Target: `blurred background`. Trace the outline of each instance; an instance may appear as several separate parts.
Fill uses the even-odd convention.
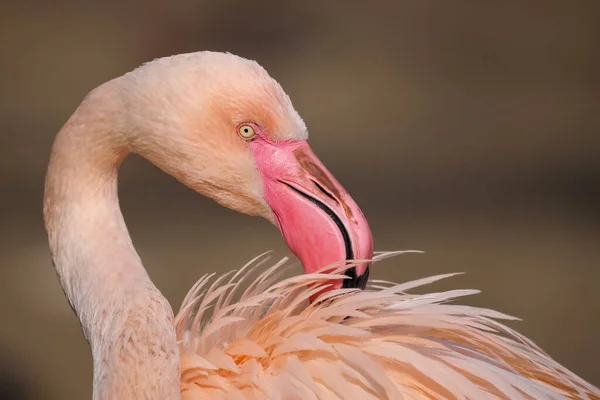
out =
[[[370,221],[377,250],[421,249],[427,253],[396,258],[374,266],[371,277],[402,281],[461,270],[467,273],[426,289],[476,288],[484,291],[466,303],[494,308],[525,320],[509,324],[533,339],[560,362],[596,385],[600,385],[600,268],[600,59],[598,49],[600,4],[596,1],[483,2],[399,1],[197,1],[26,1],[0,5],[0,315],[0,399],[66,399],[91,398],[92,368],[90,352],[52,270],[42,218],[43,179],[53,137],[89,90],[156,57],[202,50],[228,51],[260,62],[283,86],[308,125],[313,149],[353,196]],[[190,191],[145,161],[130,156],[121,170],[120,191],[122,208],[136,246],[151,276],[176,309],[194,282],[204,273],[234,269],[265,250],[274,249],[276,259],[289,254],[277,230],[265,221],[233,213]]]

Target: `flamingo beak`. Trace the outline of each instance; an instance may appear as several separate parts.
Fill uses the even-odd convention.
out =
[[[313,273],[332,264],[350,260],[362,260],[371,259],[373,255],[373,241],[371,232],[363,213],[351,197],[314,154],[307,142],[279,143],[257,141],[251,145],[264,185],[265,198],[273,212],[275,221],[291,251],[301,260],[306,273]],[[363,263],[346,270],[347,279],[333,283],[329,289],[341,288],[365,288],[369,274],[369,263]]]

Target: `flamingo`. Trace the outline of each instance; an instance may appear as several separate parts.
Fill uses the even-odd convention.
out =
[[[557,363],[532,342],[498,321],[512,317],[490,310],[451,304],[451,300],[475,293],[469,289],[416,295],[408,291],[451,275],[436,276],[401,284],[374,280],[367,282],[372,263],[397,253],[374,253],[371,231],[359,207],[308,146],[306,126],[280,85],[256,62],[227,53],[199,52],[157,59],[92,90],[55,137],[49,162],[44,193],[44,216],[53,264],[66,298],[77,316],[93,356],[93,399],[531,399],[600,398],[600,390]],[[129,153],[137,153],[197,192],[239,212],[265,218],[277,226],[290,250],[301,261],[305,274],[281,279],[290,264],[285,259],[265,269],[267,257],[262,255],[239,270],[218,276],[203,276],[188,293],[176,317],[167,300],[149,278],[133,246],[118,204],[117,179],[118,166]],[[242,294],[244,281],[251,283]]]

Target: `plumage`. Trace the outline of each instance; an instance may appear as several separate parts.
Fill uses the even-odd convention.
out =
[[[438,293],[410,294],[410,290],[456,275],[440,275],[399,284],[383,281],[373,281],[366,290],[340,289],[321,294],[313,304],[308,301],[316,285],[343,278],[344,265],[328,272],[280,278],[290,264],[284,259],[270,268],[264,267],[269,257],[265,253],[236,272],[215,279],[221,284],[225,277],[231,276],[227,285],[211,285],[206,276],[188,293],[175,320],[182,362],[182,398],[191,400],[208,398],[281,399],[538,399],[600,399],[600,390],[583,380],[555,361],[531,341],[499,322],[516,318],[488,309],[454,304],[456,300],[479,292],[475,290],[452,290]],[[243,291],[244,277],[258,275],[249,288]],[[375,260],[402,253],[380,253]],[[239,291],[239,301],[232,300]]]
[[[399,284],[373,279],[364,292],[370,263],[398,253],[374,254],[371,231],[360,208],[309,148],[307,128],[280,85],[256,63],[230,54],[201,52],[158,59],[96,88],[88,95],[56,136],[49,163],[44,196],[44,215],[53,262],[62,287],[90,345],[94,366],[93,399],[317,399],[522,399],[599,398],[599,390],[565,369],[525,338],[497,321],[511,318],[492,310],[456,305],[451,301],[477,292],[463,289],[415,296],[410,290],[453,275],[442,275]],[[117,187],[118,167],[129,153],[137,153],[194,190],[236,211],[266,218],[278,228],[291,251],[301,260],[305,275],[285,277],[289,266],[285,259],[269,267],[265,256],[257,257],[241,269],[219,276],[207,274],[192,287],[175,319],[170,304],[152,282],[134,248],[119,206]]]

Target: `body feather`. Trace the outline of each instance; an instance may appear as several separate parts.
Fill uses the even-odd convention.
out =
[[[516,319],[493,310],[452,304],[453,300],[476,293],[472,290],[456,290],[418,295],[407,291],[454,275],[441,275],[401,284],[373,280],[365,290],[343,289],[324,292],[311,304],[308,299],[321,290],[327,281],[344,278],[345,265],[330,272],[294,276],[281,280],[290,265],[285,259],[269,268],[263,268],[269,258],[263,254],[236,272],[231,272],[211,281],[212,276],[204,276],[189,292],[175,321],[181,356],[183,399],[350,399],[600,399],[600,390],[583,380],[555,361],[532,342],[498,321]],[[259,274],[237,300],[233,301],[246,279],[253,274]],[[377,254],[374,261],[400,253]]]

